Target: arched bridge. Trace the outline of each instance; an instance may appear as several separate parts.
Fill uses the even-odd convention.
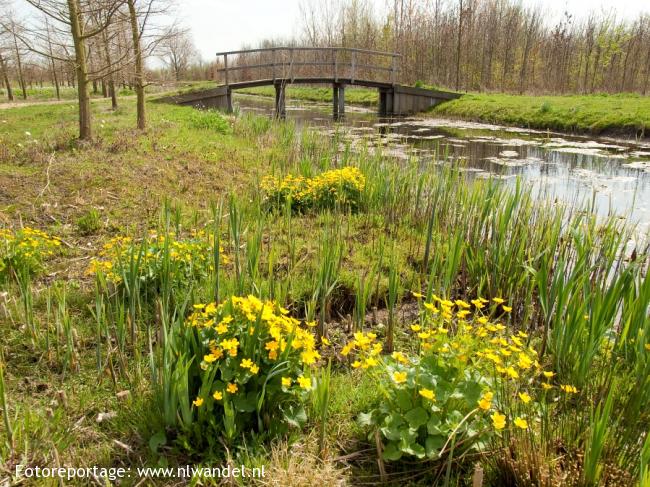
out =
[[[254,49],[216,53],[219,61],[217,72],[220,78],[221,85],[212,89],[172,97],[176,103],[232,111],[232,92],[237,89],[264,86],[275,86],[275,115],[282,118],[286,115],[285,93],[287,84],[330,84],[333,89],[333,118],[343,117],[345,110],[345,87],[351,85],[375,88],[379,91],[379,115],[406,115],[425,110],[439,103],[460,96],[454,93],[412,87],[399,84],[401,54],[396,53],[350,48],[281,47]]]

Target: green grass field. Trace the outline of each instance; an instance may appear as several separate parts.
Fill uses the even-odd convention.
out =
[[[601,95],[545,96],[529,96],[494,94],[465,94],[462,98],[439,105],[431,113],[436,115],[457,117],[463,119],[533,128],[572,132],[647,137],[650,129],[650,97],[633,94]]]
[[[650,317],[650,253],[646,243],[620,253],[637,235],[619,219],[600,220],[587,209],[535,200],[525,186],[508,189],[495,180],[468,180],[458,161],[443,169],[423,171],[418,161],[398,161],[370,147],[353,152],[341,138],[248,114],[234,116],[148,102],[148,130],[136,131],[134,99],[128,98],[115,113],[106,101],[93,102],[94,139],[78,143],[75,105],[28,106],[0,111],[0,484],[59,485],[58,481],[16,478],[16,466],[124,467],[134,473],[118,485],[179,485],[179,478],[141,479],[134,474],[137,467],[234,464],[265,468],[265,479],[233,479],[227,484],[300,486],[401,484],[410,485],[649,485]],[[223,485],[218,480],[192,479],[193,485]]]

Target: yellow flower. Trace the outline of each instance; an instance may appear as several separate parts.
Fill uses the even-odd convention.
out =
[[[300,387],[306,390],[311,390],[312,386],[311,378],[302,376],[297,378]]]
[[[199,397],[198,397],[193,401],[193,405],[197,407],[203,406],[202,405],[204,401],[203,398]]]
[[[497,304],[501,304],[505,302],[505,300],[501,298],[497,297],[495,297],[494,299],[493,297],[493,302],[495,302]]]
[[[218,401],[221,400],[222,400],[223,396],[222,392],[220,391],[215,391],[213,394],[213,398]]]
[[[204,355],[203,360],[208,363],[211,363],[217,360],[217,358],[214,354],[210,353],[212,354]]]
[[[578,392],[577,388],[575,386],[569,385],[562,385],[561,384],[560,389],[567,393],[572,393],[574,394]]]
[[[237,392],[238,391],[238,387],[237,384],[233,383],[228,383],[227,387],[226,388],[227,392],[233,394]]]
[[[650,343],[646,343],[645,345],[645,349],[648,351],[650,351]]]
[[[351,352],[355,345],[354,346],[354,342],[348,342],[341,350],[341,354],[342,356],[346,356]]]
[[[253,366],[253,363],[251,359],[246,358],[241,361],[240,366],[242,368],[251,369],[249,368]]]
[[[514,421],[515,426],[516,426],[521,429],[525,430],[528,429],[528,424],[526,420],[520,417],[516,417]]]
[[[551,371],[544,371],[543,374],[545,377],[550,379],[551,378],[555,375],[555,373]]]
[[[399,362],[403,364],[406,364],[408,361],[406,357],[402,352],[396,351],[392,353],[392,358]]]
[[[357,368],[361,367],[362,363],[360,360],[356,360],[351,364],[353,368]]]
[[[412,295],[416,298],[419,299],[424,298],[424,295],[418,292],[412,291]]]
[[[429,389],[424,388],[419,390],[419,395],[429,400],[434,401],[435,401],[435,392]]]
[[[282,377],[282,386],[286,388],[290,387],[292,383],[292,381],[291,377]]]
[[[259,366],[255,364],[254,364],[250,367],[249,371],[254,375],[258,373],[259,371]]]
[[[552,389],[553,386],[547,383],[542,383],[542,388],[546,390]]]
[[[519,378],[519,375],[515,369],[511,366],[510,366],[505,369],[506,374],[511,378],[515,379]]]
[[[439,311],[433,304],[434,303],[426,303],[425,301],[424,306],[425,308],[435,314],[436,313],[440,312]]]
[[[405,372],[397,372],[397,371],[393,373],[393,379],[397,384],[401,384],[407,381],[407,373]]]
[[[502,305],[502,308],[504,312],[508,313],[512,311],[512,307],[504,305]]]
[[[419,332],[421,330],[421,326],[417,324],[413,324],[415,325],[411,325],[410,327],[413,332]]]
[[[491,404],[493,397],[493,392],[489,391],[486,391],[478,403],[479,407],[484,410],[489,410],[491,406]]]
[[[326,346],[330,346],[331,344],[331,343],[326,337],[322,337],[321,339],[321,343]]]
[[[491,417],[493,424],[493,425],[496,430],[500,430],[506,427],[506,416],[498,412],[494,412],[490,417]]]
[[[530,395],[525,392],[518,394],[519,398],[521,399],[524,404],[528,404],[532,399]]]

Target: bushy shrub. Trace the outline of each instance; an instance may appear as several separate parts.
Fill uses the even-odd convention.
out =
[[[231,128],[228,122],[221,114],[214,110],[192,110],[189,116],[189,123],[192,128],[208,130],[224,134],[230,133]]]
[[[499,298],[491,304],[485,299],[474,299],[471,304],[460,300],[454,302],[434,297],[432,302],[424,303],[421,323],[410,326],[418,342],[418,354],[412,355],[398,351],[389,356],[381,356],[382,347],[373,333],[357,333],[341,353],[355,357],[352,366],[375,376],[382,397],[378,407],[362,417],[362,422],[380,432],[384,442],[383,457],[388,460],[398,460],[404,455],[435,460],[450,455],[458,456],[465,452],[483,449],[490,438],[512,429],[527,430],[538,417],[538,401],[552,385],[548,382],[553,373],[542,371],[534,349],[525,343],[526,333],[510,334],[504,325],[489,318],[510,311]]]
[[[235,296],[220,304],[194,305],[194,310],[166,350],[167,361],[163,382],[163,405],[167,427],[177,427],[188,448],[218,447],[220,437],[231,443],[244,434],[253,432],[262,436],[282,433],[290,426],[298,426],[307,419],[302,403],[304,397],[313,387],[311,371],[320,357],[313,334],[274,302],[260,300],[254,296],[242,297]]]
[[[362,193],[365,187],[365,177],[357,167],[345,167],[340,169],[326,171],[314,177],[308,177],[288,175],[283,178],[278,178],[271,176],[266,176],[261,183],[261,188],[267,201],[271,206],[282,207],[290,200],[293,209],[300,211],[311,209],[335,209],[335,208],[356,210],[360,205]]]
[[[32,275],[42,269],[43,263],[57,252],[61,245],[61,241],[57,238],[39,230],[28,227],[24,227],[18,230],[0,229],[0,281],[6,280],[13,275]]]

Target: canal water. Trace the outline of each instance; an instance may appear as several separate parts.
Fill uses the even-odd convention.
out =
[[[307,103],[287,100],[287,118],[295,120],[299,125],[308,125],[329,134],[336,132],[347,141],[353,149],[362,145],[381,145],[383,153],[398,159],[416,157],[432,164],[456,164],[475,178],[498,178],[506,184],[513,184],[519,176],[535,194],[579,204],[590,204],[600,216],[614,215],[628,219],[643,233],[650,231],[650,143],[568,135],[528,129],[437,118],[413,117],[394,119],[379,119],[374,109],[346,106],[346,119],[335,124],[332,120],[330,104]],[[269,98],[237,94],[235,103],[241,111],[273,115],[273,101]]]

